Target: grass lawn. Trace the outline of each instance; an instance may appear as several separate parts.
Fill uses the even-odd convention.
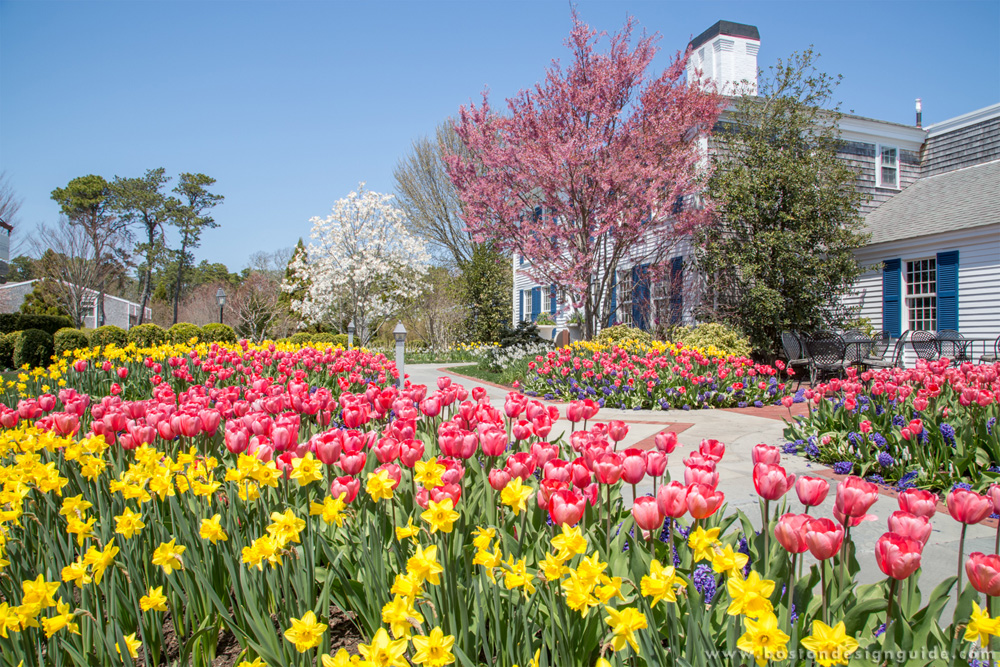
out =
[[[499,372],[486,369],[479,364],[475,364],[451,367],[450,370],[460,374],[473,377],[490,382],[510,387],[514,381],[523,381],[526,375],[528,363],[533,359],[526,358]]]

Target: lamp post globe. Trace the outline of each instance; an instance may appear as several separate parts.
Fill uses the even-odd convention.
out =
[[[217,304],[219,308],[219,323],[222,324],[223,322],[223,311],[226,300],[226,296],[225,292],[222,287],[219,287],[216,293],[216,298]]]

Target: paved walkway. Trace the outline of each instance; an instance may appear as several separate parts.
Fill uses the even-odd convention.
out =
[[[780,447],[784,442],[782,412],[764,408],[758,415],[752,410],[633,411],[602,409],[595,421],[623,420],[629,425],[629,434],[619,447],[650,446],[655,433],[665,429],[677,430],[680,446],[670,457],[668,470],[672,478],[683,480],[683,459],[707,437],[723,441],[727,447],[725,456],[717,468],[720,474],[719,487],[726,495],[729,510],[741,509],[760,530],[760,514],[757,495],[753,486],[751,451],[754,444],[763,443]],[[941,507],[932,521],[934,531],[923,552],[921,580],[921,588],[926,595],[945,578],[956,574],[958,548],[961,526]],[[899,509],[895,496],[884,493],[869,512],[878,517],[877,521],[864,523],[851,530],[861,568],[860,583],[871,583],[885,579],[875,563],[874,549],[877,539],[887,531],[887,519],[892,512]],[[495,405],[502,405],[509,390],[460,376],[447,368],[457,365],[435,364],[431,365],[410,365],[406,368],[412,382],[436,386],[437,377],[445,375],[466,387],[483,386]],[[789,472],[801,475],[825,476],[831,480],[831,491],[824,505],[812,510],[812,514],[831,517],[837,479],[829,468],[794,455],[782,455],[782,464]],[[965,555],[977,551],[993,553],[996,524],[970,526],[966,535]],[[569,431],[570,423],[563,418],[552,430],[552,438]],[[800,513],[803,509],[793,491],[788,494],[789,511]],[[639,485],[639,495],[652,492],[651,483]],[[546,402],[557,406],[565,417],[565,404]],[[942,618],[950,619],[951,610],[947,608]],[[627,500],[632,491],[624,490]]]

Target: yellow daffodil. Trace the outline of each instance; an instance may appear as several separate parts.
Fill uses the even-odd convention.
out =
[[[290,479],[297,480],[300,486],[305,486],[315,481],[323,480],[323,463],[314,458],[312,452],[307,452],[305,456],[292,459],[292,465],[293,469],[290,475]]]
[[[547,581],[554,581],[559,579],[569,572],[569,568],[565,565],[565,561],[561,560],[554,554],[546,552],[546,556],[539,565],[539,571]]]
[[[637,653],[639,649],[635,635],[635,631],[647,628],[647,620],[645,615],[637,609],[629,607],[619,611],[611,607],[604,607],[608,614],[604,619],[606,624],[610,626],[613,636],[610,643],[613,651],[621,651],[628,643]]]
[[[397,595],[382,607],[382,621],[390,626],[393,638],[409,638],[412,633],[414,626],[423,622],[424,618],[414,607],[412,598]]]
[[[727,589],[732,601],[727,611],[728,615],[745,615],[751,618],[756,618],[762,615],[772,613],[773,607],[769,599],[776,584],[770,580],[762,580],[756,571],[751,571],[745,580],[740,572],[732,576],[727,581]]]
[[[154,611],[165,612],[168,610],[167,605],[167,598],[163,593],[163,586],[158,587],[149,587],[147,595],[140,598],[140,608],[144,611]]]
[[[420,515],[422,520],[429,524],[431,534],[440,531],[446,533],[452,532],[453,526],[460,516],[459,512],[454,511],[454,505],[451,498],[445,498],[439,503],[429,499],[427,510]]]
[[[136,638],[136,633],[132,633],[124,636],[126,647],[130,657],[134,659],[138,657],[138,649],[142,646],[142,642]],[[121,650],[120,645],[116,642],[115,647],[119,655],[121,655]]]
[[[843,621],[832,628],[819,620],[813,620],[812,625],[812,634],[801,640],[801,646],[812,652],[815,660],[823,667],[832,667],[836,665],[847,665],[851,654],[859,648],[859,642],[846,634],[846,627]]]
[[[451,650],[455,642],[455,637],[444,634],[440,627],[434,627],[428,636],[419,635],[412,638],[412,643],[415,650],[413,657],[413,662],[419,665],[425,665],[429,667],[441,667],[454,663],[456,659]]]
[[[338,527],[342,527],[344,518],[343,513],[346,506],[343,499],[346,494],[342,494],[335,499],[331,496],[327,496],[322,504],[313,501],[310,506],[310,516],[314,516],[319,515],[326,524],[331,524],[335,523]]]
[[[660,601],[676,602],[676,591],[675,586],[684,586],[681,578],[676,574],[674,565],[665,567],[655,558],[650,565],[650,574],[643,577],[640,583],[642,596],[653,597],[650,606],[654,607]]]
[[[720,549],[716,548],[712,556],[712,567],[715,572],[730,575],[740,572],[741,574],[749,559],[745,553],[734,552],[732,546],[727,544],[724,548]]]
[[[988,612],[981,609],[977,603],[973,601],[973,610],[970,621],[966,627],[965,640],[971,642],[979,641],[981,646],[985,648],[989,646],[989,638],[992,636],[1000,636],[1000,618],[990,618]]]
[[[300,619],[290,618],[292,626],[284,632],[285,639],[294,644],[297,651],[302,653],[318,645],[327,628],[325,624],[319,623],[314,613],[310,609]]]
[[[351,667],[360,663],[360,657],[350,655],[345,648],[340,648],[334,656],[324,654],[321,658],[321,663],[322,667]]]
[[[92,573],[95,585],[99,585],[107,568],[113,564],[114,557],[118,554],[120,550],[114,543],[114,539],[111,539],[102,551],[91,546],[84,558],[84,562],[92,567]]]
[[[245,660],[237,664],[237,667],[268,667],[267,663],[258,657],[252,662]]]
[[[416,552],[407,562],[407,569],[408,573],[412,574],[420,581],[428,581],[433,585],[440,585],[439,573],[443,572],[443,567],[436,561],[437,547],[432,545],[424,549],[418,544]]]
[[[221,526],[221,514],[216,514],[208,519],[202,519],[200,526],[199,535],[202,539],[206,539],[215,544],[220,541],[227,541],[228,537]]]
[[[473,560],[473,564],[482,566],[491,582],[496,583],[495,574],[494,569],[502,566],[502,553],[498,545],[492,552],[486,549],[480,550],[476,553]]]
[[[750,618],[745,619],[746,631],[737,641],[737,646],[741,651],[753,655],[758,665],[762,667],[770,660],[781,661],[788,657],[787,646],[789,636],[779,629],[777,617],[772,613],[767,612],[762,615],[757,621]]]
[[[501,492],[501,502],[511,508],[514,516],[518,516],[521,512],[526,510],[526,502],[533,495],[533,490],[529,485],[524,485],[519,477],[515,477],[509,481]]]
[[[130,539],[145,526],[141,519],[141,514],[135,512],[129,508],[125,508],[122,514],[115,517],[116,523],[116,533],[120,534],[126,539]]]
[[[442,475],[448,470],[444,465],[437,463],[437,457],[433,457],[427,461],[417,460],[414,466],[414,481],[422,486],[429,491],[443,485]]]
[[[64,567],[61,572],[62,581],[73,581],[78,588],[82,588],[84,585],[89,584],[92,580],[88,572],[88,565],[81,559],[79,559]]]
[[[551,544],[557,551],[557,558],[564,561],[575,555],[586,553],[587,545],[587,541],[578,525],[571,527],[567,524],[562,524],[562,533],[551,539]]]
[[[507,561],[503,563],[504,569],[504,585],[506,589],[511,590],[515,588],[522,588],[525,596],[535,592],[535,588],[532,583],[532,576],[528,575],[526,569],[526,560],[522,558],[515,562],[513,556],[509,556]]]
[[[384,628],[379,628],[372,640],[371,645],[359,644],[358,651],[373,667],[407,667],[407,662],[404,656],[407,648],[407,639],[391,640],[388,634]]]
[[[389,472],[385,470],[381,470],[376,473],[369,473],[367,478],[366,491],[372,498],[376,502],[383,499],[390,500],[393,498],[393,492],[395,481],[389,477]]]
[[[412,518],[408,518],[408,522],[406,526],[402,527],[397,526],[395,529],[395,535],[398,542],[402,542],[404,540],[409,538],[416,542],[417,535],[419,535],[420,528],[413,524]]]
[[[55,633],[64,628],[69,632],[75,634],[80,634],[78,625],[73,622],[74,614],[70,612],[70,604],[62,602],[61,597],[56,606],[57,610],[57,615],[42,620],[42,625],[47,638],[51,638]]]
[[[711,561],[714,555],[714,549],[719,541],[720,528],[714,528],[707,531],[700,526],[691,533],[688,540],[688,545],[693,551],[693,557],[695,562],[703,560],[707,560]]]
[[[166,574],[170,575],[174,569],[183,569],[183,563],[181,556],[187,547],[175,545],[175,538],[169,542],[160,544],[154,552],[152,559],[152,564],[161,566]]]
[[[275,539],[279,547],[282,547],[289,542],[300,542],[299,533],[305,528],[306,522],[302,519],[298,518],[291,509],[287,509],[282,513],[272,512],[270,516],[272,523],[266,527],[267,532]]]
[[[488,549],[492,541],[496,536],[496,529],[491,527],[489,528],[477,527],[473,532],[473,538],[472,542],[474,547],[478,550],[483,550]]]

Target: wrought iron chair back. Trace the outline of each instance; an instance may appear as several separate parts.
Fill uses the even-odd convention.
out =
[[[969,359],[967,353],[968,340],[957,331],[946,329],[937,331],[936,338],[939,354],[955,361],[961,361]]]
[[[843,338],[831,332],[822,331],[814,334],[806,339],[806,347],[809,354],[817,366],[826,367],[842,363],[845,358],[846,346]]]
[[[782,331],[781,336],[782,346],[788,360],[793,361],[805,357],[805,351],[801,342],[797,335],[791,331]]]
[[[852,364],[859,362],[871,354],[871,338],[859,329],[852,329],[845,332],[842,337],[846,345],[845,360]]]
[[[921,330],[912,332],[910,339],[910,344],[918,358],[929,361],[936,360],[940,355],[936,334],[934,332]]]
[[[884,330],[883,331],[873,334],[870,340],[871,346],[870,351],[868,356],[877,359],[882,359],[887,351],[890,340],[890,335],[888,331]]]

